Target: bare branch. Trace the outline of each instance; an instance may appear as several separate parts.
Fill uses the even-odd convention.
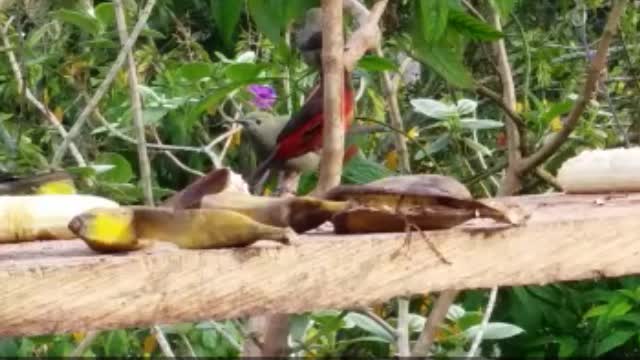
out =
[[[455,300],[460,291],[458,290],[444,290],[439,295],[437,300],[426,321],[423,329],[414,345],[411,356],[423,356],[427,354],[435,339],[436,332],[441,323],[445,320],[448,309]]]
[[[322,58],[323,75],[322,79],[324,88],[323,101],[324,122],[323,129],[323,143],[320,160],[318,185],[315,191],[322,193],[339,184],[343,160],[344,148],[344,134],[342,110],[342,86],[344,82],[343,49],[343,36],[342,25],[343,21],[342,0],[322,0],[322,21],[323,25],[322,34],[323,41]]]
[[[76,121],[69,131],[68,135],[64,137],[63,142],[57,150],[54,155],[51,162],[53,166],[59,165],[63,158],[71,141],[79,134],[82,127],[90,115],[97,106],[100,100],[106,93],[117,74],[123,65],[128,53],[132,48],[140,33],[145,25],[157,0],[147,0],[147,4],[142,10],[138,21],[132,31],[128,40],[121,49],[119,54],[104,80],[100,85],[95,93],[78,117]]]
[[[142,106],[138,87],[137,70],[133,53],[130,48],[126,53],[128,69],[129,85],[134,127],[136,131],[137,147],[140,171],[140,178],[146,205],[154,206],[151,177],[151,168],[146,145],[144,122],[142,111]],[[122,45],[125,46],[128,38],[128,33],[124,11],[121,0],[113,0],[116,21],[120,40]]]
[[[366,51],[376,48],[380,42],[381,34],[378,24],[387,4],[388,0],[378,0],[373,6],[365,22],[363,22],[364,16],[358,16],[360,26],[351,36],[346,45],[346,49],[344,53],[344,66],[348,71],[352,71],[360,58],[364,55]],[[357,5],[358,0],[351,0],[348,8],[354,9],[357,14],[364,14],[362,7]]]
[[[175,358],[175,355],[172,350],[160,326],[155,325],[151,328],[151,332],[154,336],[164,356],[170,358]]]

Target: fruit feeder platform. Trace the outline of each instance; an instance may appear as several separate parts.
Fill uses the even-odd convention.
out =
[[[43,241],[0,245],[0,336],[20,336],[143,326],[210,319],[224,319],[275,313],[296,313],[324,309],[345,309],[387,300],[393,297],[452,289],[467,289],[547,283],[603,277],[614,277],[640,273],[640,193],[619,194],[570,195],[552,193],[541,195],[502,198],[504,202],[520,205],[530,216],[526,224],[516,227],[470,223],[449,230],[406,233],[343,235],[321,233],[300,235],[294,245],[286,246],[262,241],[245,248],[214,250],[182,250],[171,244],[157,243],[148,249],[120,254],[99,254],[92,251],[80,240]]]

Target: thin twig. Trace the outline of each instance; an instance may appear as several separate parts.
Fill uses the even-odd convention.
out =
[[[136,65],[133,53],[130,48],[126,53],[128,69],[129,85],[131,103],[133,116],[133,120],[136,136],[136,140],[140,172],[140,180],[146,205],[153,206],[154,202],[151,177],[151,167],[146,145],[145,132],[141,100],[138,88],[138,82]],[[126,45],[128,33],[124,11],[121,0],[113,0],[115,15],[119,36],[122,46]]]
[[[197,176],[204,176],[205,174],[186,165],[171,152],[167,150],[161,152],[170,159],[177,166],[184,171]],[[162,145],[162,143],[158,133],[156,129],[152,127],[151,131],[158,145]]]
[[[466,356],[469,358],[477,356],[475,355],[482,341],[485,332],[494,309],[497,297],[498,286],[492,287],[486,309],[483,316],[480,326],[480,328],[473,341],[469,351]]]
[[[151,332],[154,336],[164,356],[171,358],[175,358],[175,355],[164,334],[160,326],[155,325],[151,328]]]
[[[389,110],[389,120],[392,126],[404,133],[404,126],[398,100],[398,87],[394,86],[391,76],[388,71],[384,71],[382,75],[383,88]],[[407,145],[405,137],[395,131],[394,136],[395,146],[398,156],[401,173],[410,174],[411,170]],[[380,58],[385,56],[380,45],[377,46],[377,54]]]
[[[397,356],[402,357],[407,357],[411,355],[410,345],[409,330],[409,300],[405,298],[398,298],[398,304],[397,327],[396,331],[397,335],[396,344],[397,342]]]
[[[535,169],[535,174],[541,179],[555,189],[561,191],[563,190],[561,185],[555,177],[541,166],[540,166]]]
[[[73,358],[78,357],[82,357],[84,353],[91,345],[100,333],[100,331],[93,330],[86,332],[84,337],[82,340],[72,352],[69,356]]]
[[[76,121],[64,138],[60,146],[56,151],[51,162],[53,166],[57,166],[62,160],[72,140],[79,135],[81,129],[89,116],[98,105],[101,98],[105,95],[125,61],[128,52],[131,50],[139,35],[145,26],[157,0],[147,0],[147,3],[140,13],[140,17],[133,29],[128,40],[122,47],[119,54],[102,83],[100,85],[93,96],[78,117]]]

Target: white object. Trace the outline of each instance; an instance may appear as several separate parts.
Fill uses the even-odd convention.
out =
[[[566,193],[598,193],[621,192],[640,192],[640,147],[628,148],[620,148],[601,150],[586,150],[574,157],[564,162],[558,172],[557,180]]]
[[[68,224],[72,218],[84,212],[98,207],[107,208],[119,207],[118,203],[109,199],[92,195],[71,194],[65,195],[39,195],[0,196],[0,243],[39,240],[72,239],[77,237],[68,229]]]

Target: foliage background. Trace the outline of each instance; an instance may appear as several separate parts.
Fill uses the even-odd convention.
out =
[[[235,120],[256,109],[248,84],[272,85],[279,97],[270,112],[287,115],[299,108],[317,76],[301,60],[300,55],[291,45],[291,30],[309,7],[320,5],[318,0],[195,0],[184,1],[160,0],[134,49],[148,141],[183,146],[170,154],[149,148],[155,197],[160,200],[211,169],[216,161],[246,175],[254,168],[256,160],[250,140],[241,130],[228,134]],[[381,80],[383,70],[401,77],[399,99],[413,173],[445,173],[464,181],[476,196],[494,196],[506,158],[502,110],[488,99],[480,97],[470,89],[473,81],[500,90],[489,43],[501,35],[457,1],[392,0],[383,18],[385,57],[365,56],[352,76],[359,93],[356,124],[364,130],[350,139],[358,144],[362,153],[344,167],[343,182],[362,183],[399,171],[398,157],[387,121],[386,98]],[[24,97],[7,57],[9,51],[15,52],[28,89],[54,113],[59,123],[68,129],[104,77],[120,49],[111,2],[70,0],[14,1],[0,1],[0,25],[6,27],[10,44],[0,49],[0,170],[23,175],[47,169],[61,136]],[[640,348],[640,284],[636,277],[501,289],[489,332],[483,345],[483,355],[528,356],[635,356]],[[503,17],[504,36],[517,90],[517,110],[526,121],[528,143],[533,149],[562,128],[564,119],[581,88],[588,57],[602,31],[611,2],[602,0],[494,1],[470,1],[484,15],[496,8]],[[640,124],[637,119],[639,79],[638,10],[632,5],[623,17],[619,34],[612,44],[606,81],[567,143],[545,163],[546,170],[554,174],[562,161],[584,149],[622,146],[625,141],[638,143]],[[122,70],[75,142],[92,166],[79,168],[68,156],[62,166],[93,185],[81,181],[82,191],[106,195],[128,205],[142,202],[126,70]],[[362,314],[327,311],[296,316],[291,333],[300,354],[317,356],[334,355],[389,356],[395,349],[388,331]],[[243,320],[162,326],[176,355],[240,356]],[[465,291],[452,308],[445,328],[437,335],[437,354],[459,355],[468,347],[488,301],[486,291]],[[101,356],[161,354],[149,329],[125,329],[100,333],[86,354]],[[0,356],[57,356],[70,354],[84,333],[0,339]],[[411,299],[411,335],[415,339],[432,304],[431,293]],[[535,176],[528,176],[522,193],[549,192],[551,185]],[[394,300],[376,306],[376,313],[394,325],[397,313]],[[142,4],[127,0],[127,23],[132,27]],[[308,172],[301,179],[299,193],[311,190],[317,175]]]

